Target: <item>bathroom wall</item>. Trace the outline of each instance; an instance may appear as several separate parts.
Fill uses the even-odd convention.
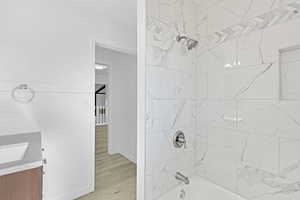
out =
[[[270,1],[236,0],[221,1],[201,0],[147,0],[147,31],[146,35],[147,65],[147,87],[146,170],[146,200],[156,199],[161,195],[175,187],[177,183],[174,178],[175,171],[179,171],[187,175],[200,175],[211,181],[243,196],[248,199],[271,200],[300,199],[300,139],[299,133],[300,113],[298,72],[300,36],[300,2],[293,0]],[[183,130],[187,136],[187,149],[175,149],[172,143],[173,135],[176,130]],[[197,48],[190,51],[186,51],[186,46],[183,42],[179,43],[175,39],[178,34],[185,34],[199,41]]]
[[[104,73],[100,71],[101,72],[96,71],[96,73],[95,80],[96,84],[107,84],[108,80],[108,75],[106,71]]]
[[[196,114],[197,98],[196,93],[197,89],[196,78],[197,78],[196,59],[197,52],[194,50],[188,51],[184,41],[180,42],[175,41],[176,35],[183,34],[195,38],[197,34],[197,22],[198,6],[193,0],[177,1],[147,0],[147,17],[146,50],[147,54],[146,63],[146,90],[147,106],[146,111],[147,115],[146,130],[146,200],[156,199],[163,194],[177,185],[173,175],[178,171],[186,175],[191,175],[193,170],[193,162],[194,158],[193,143],[196,130]],[[173,135],[178,129],[184,132],[188,141],[185,149],[175,149],[173,146]]]
[[[300,146],[299,123],[300,119],[299,84],[299,63],[300,55],[297,47],[300,43],[300,20],[299,16],[300,6],[300,1],[209,1],[200,1],[199,17],[198,36],[199,44],[197,60],[198,66],[198,73],[197,77],[199,89],[197,93],[199,98],[197,116],[197,126],[195,166],[197,173],[216,183],[249,199],[270,200],[300,199]]]
[[[44,155],[47,159],[47,163],[44,167],[45,172],[44,179],[44,200],[61,200],[74,199],[79,196],[94,190],[94,112],[93,108],[94,78],[93,60],[94,56],[92,40],[125,49],[135,49],[136,38],[126,27],[118,26],[117,22],[104,16],[98,17],[98,14],[83,7],[74,7],[74,1],[45,1],[31,0],[25,1],[5,0],[0,2],[0,25],[1,29],[0,38],[0,135],[28,132],[37,130],[42,132]],[[26,83],[36,91],[36,96],[31,104],[20,104],[12,100],[11,95],[12,89],[21,83]]]

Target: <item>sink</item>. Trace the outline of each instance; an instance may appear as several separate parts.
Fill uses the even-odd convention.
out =
[[[2,164],[17,161],[22,160],[28,147],[28,143],[15,143],[17,144],[4,145],[0,146],[0,164]]]

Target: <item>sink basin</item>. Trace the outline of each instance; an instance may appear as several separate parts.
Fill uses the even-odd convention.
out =
[[[2,164],[17,161],[22,160],[28,147],[28,143],[15,143],[17,144],[4,145],[0,146],[0,164]]]

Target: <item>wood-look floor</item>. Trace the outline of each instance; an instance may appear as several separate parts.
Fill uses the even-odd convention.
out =
[[[107,151],[107,126],[97,126],[96,129],[96,185],[95,192],[80,198],[77,200],[136,200],[136,165],[119,154],[109,155]]]

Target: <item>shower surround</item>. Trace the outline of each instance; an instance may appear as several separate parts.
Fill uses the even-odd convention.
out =
[[[289,0],[147,0],[147,31],[146,35],[147,55],[146,61],[147,91],[146,164],[146,200],[156,199],[178,185],[174,177],[177,171],[189,176],[201,176],[250,200],[292,200],[300,199],[300,53],[300,27],[300,1]],[[175,149],[172,142],[173,134],[178,130],[184,131],[187,139],[187,149]],[[176,41],[177,35],[185,35],[198,41],[196,49],[188,50],[185,43]]]

